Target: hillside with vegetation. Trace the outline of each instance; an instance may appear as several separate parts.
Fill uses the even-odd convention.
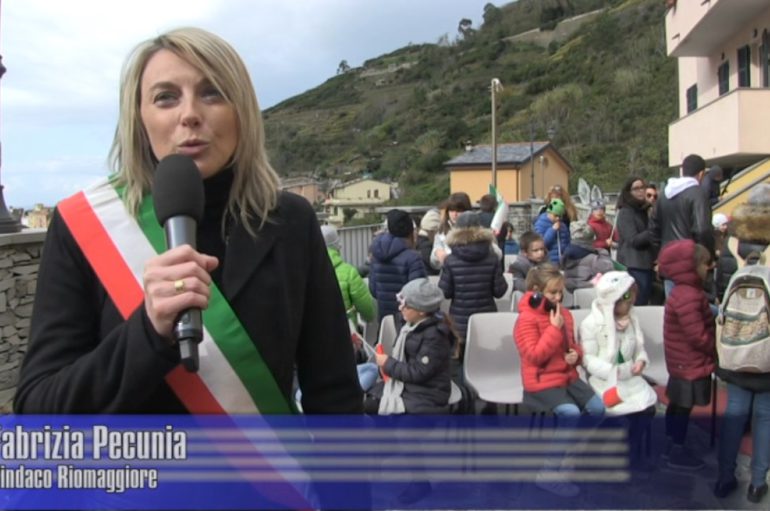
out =
[[[667,175],[667,126],[677,115],[676,61],[666,56],[663,0],[521,0],[499,7],[485,5],[482,26],[475,29],[469,19],[458,20],[458,35],[437,37],[436,44],[411,45],[367,61],[359,68],[349,68],[343,60],[336,75],[317,87],[285,101],[264,112],[271,160],[282,176],[303,175],[324,179],[350,179],[364,175],[400,183],[401,204],[431,204],[446,198],[450,185],[443,163],[462,151],[467,140],[475,144],[491,143],[490,81],[498,77],[505,88],[497,95],[498,143],[529,141],[531,130],[536,140],[547,139],[550,128],[555,146],[574,165],[573,188],[580,176],[608,191],[618,189],[628,175],[635,174],[657,180]],[[545,47],[511,37],[536,28],[552,31],[562,20],[599,9],[604,9],[562,40],[555,39]]]

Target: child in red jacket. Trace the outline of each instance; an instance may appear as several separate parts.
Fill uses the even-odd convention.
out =
[[[579,417],[584,411],[593,416],[600,416],[605,412],[602,401],[585,382],[580,379],[576,368],[580,362],[582,351],[574,339],[573,318],[569,311],[561,306],[565,279],[556,266],[549,263],[544,263],[529,271],[527,278],[527,292],[520,301],[518,318],[514,328],[514,337],[521,359],[524,394],[523,403],[537,410],[551,412],[560,417]]]
[[[573,319],[569,311],[560,307],[564,289],[564,278],[556,266],[550,263],[543,263],[527,272],[527,291],[519,303],[519,315],[514,328],[514,337],[521,359],[521,372],[524,386],[523,403],[539,411],[551,412],[559,418],[559,424],[573,428],[583,412],[596,417],[603,415],[605,409],[601,398],[594,393],[590,386],[580,379],[576,368],[582,357],[582,348],[575,342]],[[544,459],[544,466],[535,479],[536,485],[542,489],[565,498],[578,496],[579,488],[571,482],[562,457],[555,451]],[[579,441],[566,451],[575,448]]]
[[[669,439],[668,464],[672,469],[697,470],[704,466],[703,461],[694,453],[684,447],[690,413],[694,406],[709,405],[710,399],[711,375],[715,368],[715,333],[714,320],[703,285],[711,263],[711,255],[707,249],[690,239],[671,241],[665,245],[658,258],[660,273],[674,282],[674,287],[666,300],[664,319],[664,343],[666,363],[669,377],[666,391],[669,402],[666,412],[666,434]]]

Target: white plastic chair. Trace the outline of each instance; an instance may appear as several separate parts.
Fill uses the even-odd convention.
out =
[[[589,288],[582,288],[576,289],[573,293],[573,306],[577,309],[590,309],[593,301],[596,297],[596,290],[593,286]]]
[[[394,344],[398,334],[395,324],[395,320],[393,315],[389,315],[382,318],[378,343],[382,345],[384,353],[390,355]],[[451,385],[451,390],[448,403],[450,406],[458,404],[462,399],[462,393],[459,387],[452,380]],[[370,354],[373,358],[373,348],[368,348],[372,350]]]
[[[382,345],[384,353],[389,355],[392,353],[392,349],[398,334],[395,324],[395,319],[393,315],[388,315],[382,318],[378,340],[378,344]]]
[[[513,291],[511,298],[511,312],[518,312],[518,306],[519,302],[523,296],[524,294],[523,292],[516,290],[517,291]]]
[[[658,385],[666,386],[669,378],[666,366],[663,336],[664,310],[664,306],[638,306],[633,308],[638,318],[645,340],[645,349],[649,358],[649,362],[644,371],[644,375]]]
[[[520,373],[521,362],[513,337],[513,330],[518,314],[513,312],[497,312],[495,313],[479,313],[471,315],[469,320],[464,359],[464,378],[467,385],[471,387],[480,398],[488,402],[515,406],[523,400],[523,386]]]
[[[498,311],[505,312],[510,311],[512,305],[511,304],[513,288],[513,275],[510,273],[502,273],[507,285],[507,289],[501,298],[495,298],[495,301]]]
[[[585,318],[591,313],[590,309],[578,308],[580,309],[569,310],[573,318],[574,326],[574,333],[576,341],[579,339],[579,329],[580,325]]]

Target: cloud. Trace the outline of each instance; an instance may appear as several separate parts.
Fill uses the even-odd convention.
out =
[[[477,27],[487,0],[135,0],[131,2],[28,0],[2,3],[2,59],[8,70],[0,83],[1,95],[3,160],[0,178],[4,185],[7,204],[30,205],[40,201],[51,205],[95,176],[106,174],[105,162],[117,116],[117,100],[121,67],[130,50],[139,42],[171,28],[188,25],[199,26],[219,34],[235,47],[248,66],[263,109],[318,85],[333,76],[341,59],[360,67],[364,61],[412,43],[435,42],[446,32],[453,38],[460,18],[471,18]]]

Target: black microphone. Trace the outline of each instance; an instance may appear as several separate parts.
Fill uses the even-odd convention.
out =
[[[204,208],[204,195],[203,182],[199,171],[193,159],[185,155],[172,154],[162,159],[156,168],[152,192],[155,211],[159,222],[165,229],[167,247],[171,249],[186,244],[196,248],[196,230],[198,222],[202,220]],[[182,364],[190,372],[198,372],[199,366],[198,343],[202,342],[203,332],[201,310],[194,308],[183,311],[176,320],[173,331],[179,347]]]

